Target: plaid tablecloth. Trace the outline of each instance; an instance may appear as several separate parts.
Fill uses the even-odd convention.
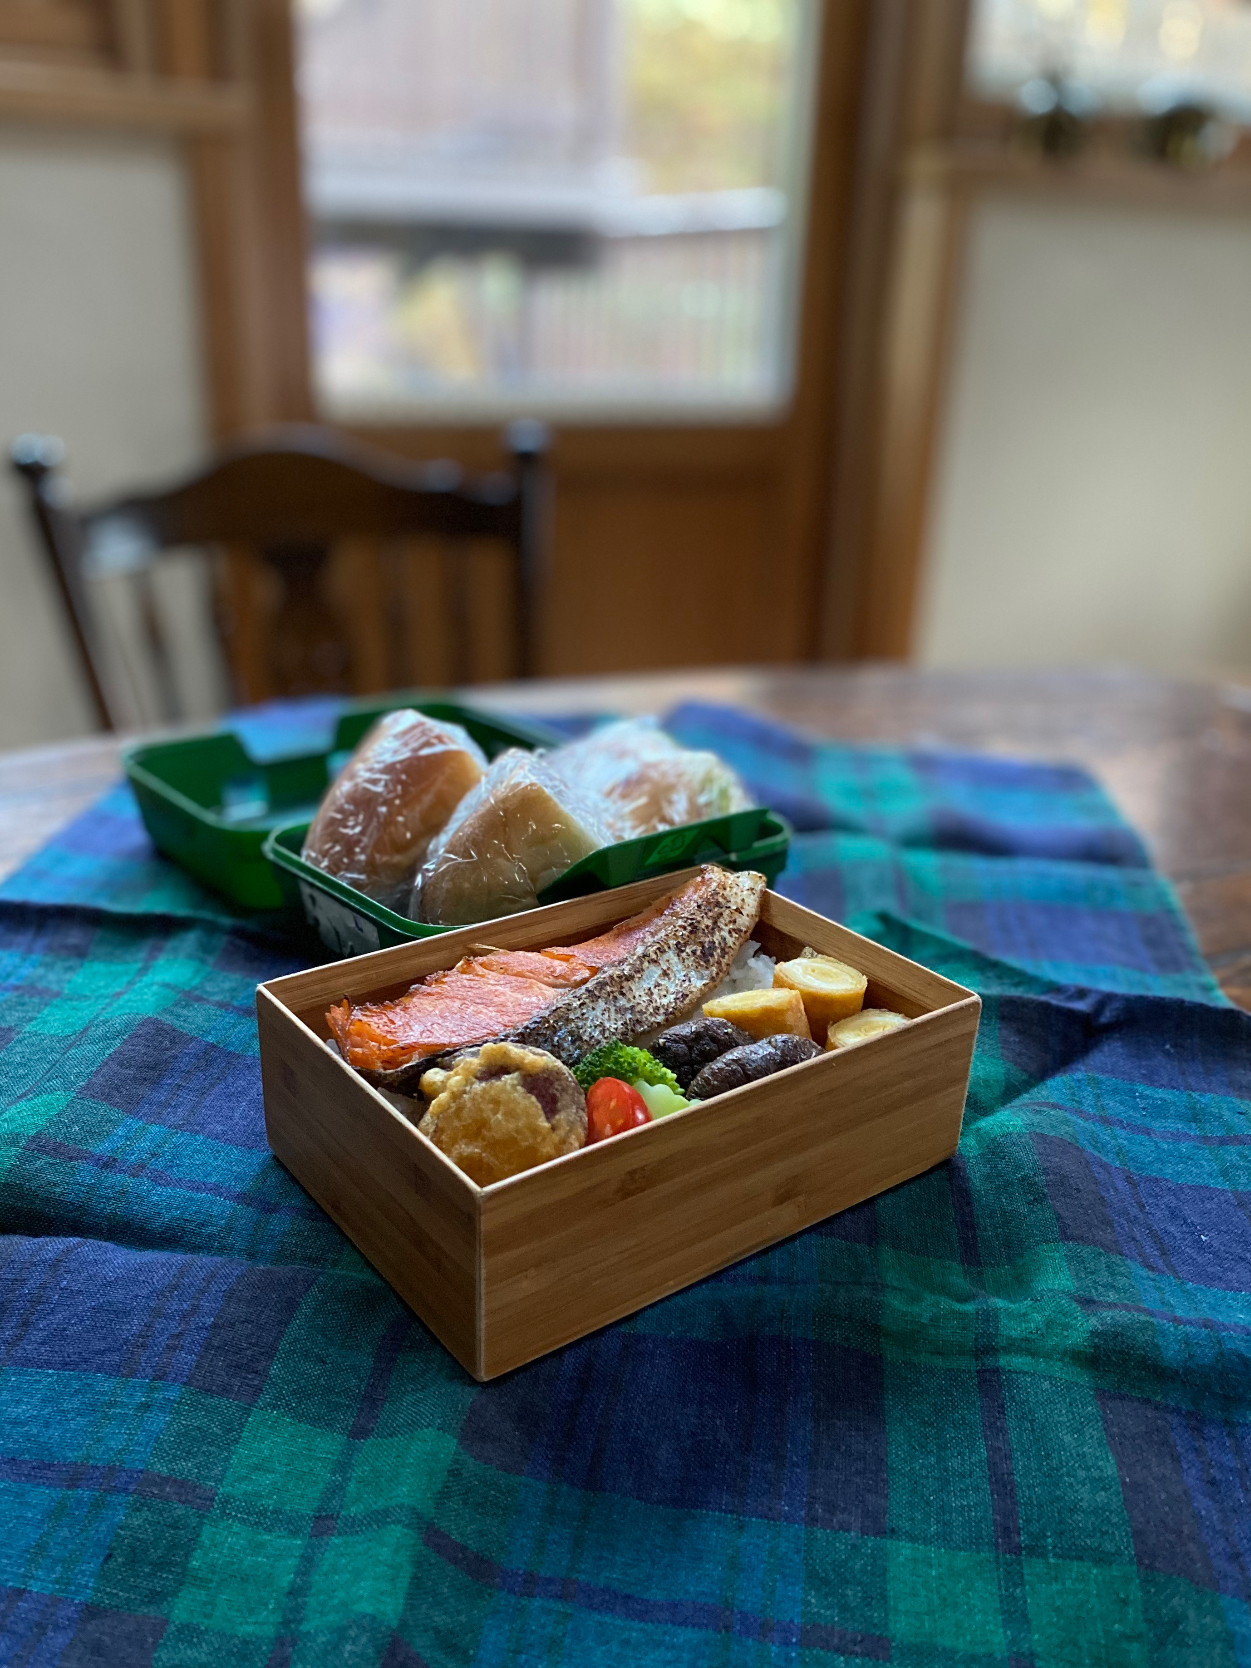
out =
[[[265,1150],[252,987],[299,959],[264,918],[238,916],[153,856],[121,788],[0,889],[0,1662],[37,1668],[325,1665],[685,1664],[1126,1665],[1217,1668],[1251,1660],[1251,1019],[1220,997],[1170,893],[1101,792],[1080,772],[977,758],[820,745],[742,714],[685,706],[670,721],[682,740],[716,747],[801,828],[781,890],[979,989],[985,1004],[961,1148],[952,1162],[488,1387],[474,1385]]]

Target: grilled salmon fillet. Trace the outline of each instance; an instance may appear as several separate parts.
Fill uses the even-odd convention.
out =
[[[761,875],[734,873],[709,865],[679,890],[599,936],[579,944],[534,951],[490,950],[423,978],[402,997],[380,1003],[353,1005],[346,1000],[327,1011],[327,1023],[344,1058],[377,1084],[398,1090],[415,1081],[437,1055],[496,1039],[528,1042],[572,1063],[598,1042],[639,1034],[684,1013],[723,978],[756,922],[766,881]]]

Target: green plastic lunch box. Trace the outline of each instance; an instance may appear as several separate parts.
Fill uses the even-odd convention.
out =
[[[540,904],[555,903],[707,862],[763,872],[771,887],[787,860],[791,827],[778,813],[756,807],[602,847],[568,869],[538,896]],[[275,828],[265,838],[264,849],[291,905],[300,909],[327,949],[340,956],[352,956],[458,929],[421,923],[402,916],[306,862],[300,854],[311,818],[307,814]]]
[[[348,956],[451,930],[408,920],[305,862],[299,854],[316,806],[355,745],[381,714],[399,707],[414,707],[434,718],[461,724],[491,758],[508,747],[547,748],[568,739],[541,722],[494,715],[418,691],[399,691],[380,699],[353,703],[340,715],[330,749],[258,761],[232,729],[134,745],[122,757],[146,827],[158,850],[235,903],[255,909],[294,908],[333,953]],[[792,830],[778,814],[756,807],[603,847],[569,869],[541,895],[541,903],[556,902],[705,862],[764,872],[771,884],[785,863]]]
[[[508,747],[536,748],[557,745],[565,738],[541,723],[492,715],[417,691],[400,691],[379,699],[351,704],[339,717],[331,749],[258,762],[233,730],[132,745],[123,753],[123,764],[148,832],[159,851],[238,905],[258,909],[281,908],[289,899],[263,847],[271,830],[302,816],[306,827],[326,789],[352,749],[381,714],[402,707],[414,707],[432,717],[462,725],[491,758]]]

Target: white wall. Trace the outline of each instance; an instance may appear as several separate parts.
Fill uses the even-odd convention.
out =
[[[83,498],[164,480],[181,471],[201,453],[204,440],[193,266],[183,176],[176,150],[163,141],[133,140],[84,132],[62,135],[14,125],[0,127],[0,446],[24,430],[57,433],[67,442],[73,487]],[[0,474],[0,748],[82,734],[93,727],[50,581],[42,569],[6,459]]]
[[[981,201],[972,215],[917,639],[922,664],[959,667],[1121,661],[1167,671],[1251,671],[1251,215],[1242,218],[991,198]]]

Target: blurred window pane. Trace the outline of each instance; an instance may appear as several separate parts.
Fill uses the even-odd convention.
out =
[[[1186,99],[1210,105],[1236,121],[1251,122],[1251,6],[1244,0],[975,0],[968,59],[969,78],[974,91],[990,97],[1011,97],[1022,84],[1041,75],[1059,74],[1080,82],[1110,109],[1157,108]]]
[[[629,413],[774,408],[788,396],[815,6],[809,0],[299,0],[305,194],[310,216],[316,376],[323,408],[336,417],[496,411],[519,406]]]

